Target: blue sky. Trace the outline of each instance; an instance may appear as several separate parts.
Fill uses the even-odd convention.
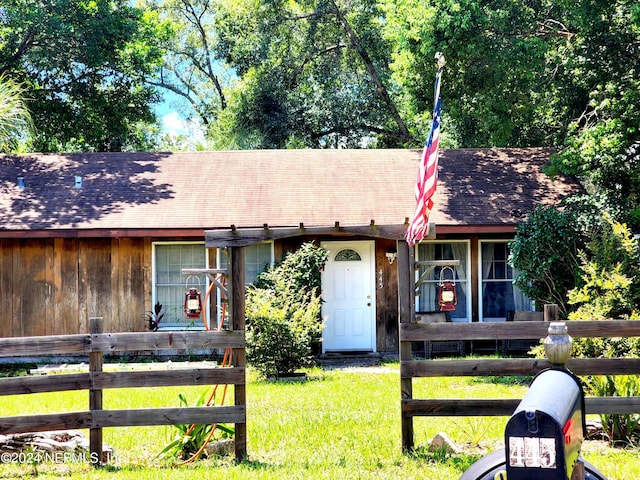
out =
[[[191,141],[188,143],[205,143],[205,138],[200,125],[197,121],[187,119],[179,112],[184,109],[178,104],[182,103],[180,97],[169,91],[160,92],[163,97],[163,101],[154,107],[158,120],[163,131],[173,136],[177,136],[182,135],[188,137]]]

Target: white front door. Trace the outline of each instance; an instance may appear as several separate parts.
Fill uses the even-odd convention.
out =
[[[324,323],[322,346],[323,352],[332,351],[376,351],[375,325],[376,317],[374,245],[374,241],[347,241],[343,242],[323,242],[322,246],[330,252],[322,276],[323,303],[322,312]]]

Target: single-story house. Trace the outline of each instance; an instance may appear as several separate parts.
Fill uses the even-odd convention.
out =
[[[108,153],[0,155],[0,336],[16,336],[85,333],[89,316],[103,316],[104,331],[138,331],[146,329],[144,314],[160,301],[166,313],[160,328],[204,328],[200,322],[186,317],[182,307],[188,286],[206,290],[207,276],[182,276],[182,268],[221,268],[226,264],[225,249],[205,246],[207,232],[249,229],[293,229],[296,233],[255,244],[246,248],[246,282],[252,281],[258,272],[304,242],[313,241],[324,246],[331,252],[322,278],[325,326],[322,351],[351,351],[398,352],[398,295],[395,253],[415,206],[414,191],[421,151],[417,150],[278,150],[177,153]],[[551,152],[544,149],[462,149],[441,151],[438,187],[430,220],[432,235],[414,247],[415,260],[458,260],[453,272],[458,300],[450,320],[458,322],[504,321],[509,310],[528,310],[534,306],[512,284],[514,273],[508,264],[508,243],[514,236],[516,227],[539,204],[557,204],[564,197],[580,190],[576,180],[560,177],[551,180],[541,172]],[[417,311],[435,311],[441,267],[428,274],[415,301]]]

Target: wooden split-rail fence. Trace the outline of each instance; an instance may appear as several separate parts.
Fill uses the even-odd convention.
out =
[[[65,356],[89,356],[89,372],[38,376],[27,376],[0,378],[0,395],[12,395],[75,390],[89,390],[89,410],[83,411],[43,414],[0,418],[0,434],[7,434],[75,429],[89,429],[90,461],[96,463],[104,462],[102,436],[102,428],[161,425],[235,423],[235,457],[240,460],[246,457],[245,335],[244,330],[216,331],[191,331],[124,333],[100,333],[100,318],[90,318],[90,330],[96,333],[55,336],[44,336],[0,339],[0,357],[30,357],[60,355]],[[104,389],[219,384],[234,385],[234,404],[227,406],[212,406],[165,408],[137,408],[110,410],[103,408],[102,395]],[[166,369],[159,364],[157,370],[132,371],[103,371],[104,354],[119,354],[129,351],[149,351],[153,353],[176,349],[213,351],[227,348],[234,349],[234,366],[225,368],[198,365],[194,368]]]
[[[400,324],[400,348],[402,445],[404,451],[412,450],[414,443],[413,418],[423,416],[507,416],[512,414],[521,399],[421,399],[413,397],[412,383],[414,378],[460,376],[530,376],[550,367],[548,360],[531,358],[506,358],[431,360],[420,360],[412,358],[412,342],[475,340],[532,340],[545,338],[548,334],[549,320],[555,320],[553,305],[547,305],[545,309],[545,321],[486,323],[441,323],[421,324],[405,322]],[[611,321],[566,321],[569,335],[575,338],[633,337],[640,336],[640,321],[615,320]],[[581,358],[569,360],[566,367],[576,375],[631,375],[640,373],[640,358],[599,358],[593,359]],[[585,397],[586,414],[630,414],[640,412],[640,397]]]
[[[418,360],[413,357],[412,348],[414,342],[452,341],[539,340],[548,336],[549,322],[557,319],[557,305],[545,305],[544,321],[484,323],[415,323],[415,265],[412,249],[404,242],[398,242],[398,287],[400,331],[401,417],[402,447],[405,452],[414,448],[414,417],[435,416],[507,416],[512,414],[521,399],[422,399],[413,397],[413,379],[429,377],[470,376],[531,376],[552,365],[546,360],[530,358],[500,358],[436,360]],[[615,320],[611,321],[567,321],[568,332],[573,338],[640,337],[640,321]],[[631,375],[640,373],[640,358],[599,358],[595,359],[570,359],[565,366],[577,375]],[[587,397],[585,404],[586,414],[630,414],[640,412],[640,397]]]

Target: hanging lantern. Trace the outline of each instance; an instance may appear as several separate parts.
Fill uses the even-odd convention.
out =
[[[455,274],[453,268],[446,266],[441,269],[440,273],[440,277],[438,299],[438,303],[441,311],[454,311],[457,304],[457,299],[455,281]],[[450,272],[451,276],[451,279],[445,279],[445,272]]]
[[[187,290],[185,294],[184,305],[184,311],[188,319],[189,318],[199,318],[201,314],[202,310],[202,306],[201,293],[194,287],[192,287]],[[187,285],[189,282],[190,276],[187,280]]]

